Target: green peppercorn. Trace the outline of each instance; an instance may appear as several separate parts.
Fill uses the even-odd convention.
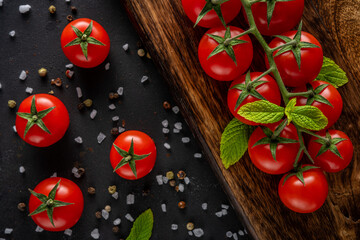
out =
[[[39,76],[41,77],[45,77],[47,74],[47,69],[43,68],[40,68],[38,71]]]
[[[91,107],[93,103],[94,102],[90,99],[87,99],[83,102],[86,107]]]
[[[53,5],[52,4],[49,8],[49,12],[52,14],[54,14],[56,11],[56,7]]]
[[[114,194],[115,193],[117,188],[116,185],[113,185],[108,187],[108,191],[110,194]]]
[[[90,187],[88,188],[88,192],[90,195],[94,195],[96,192],[96,191],[94,187]]]
[[[194,224],[192,222],[188,222],[186,226],[187,230],[192,231],[194,228]]]
[[[8,103],[9,108],[15,108],[16,106],[16,102],[13,100],[9,100]]]
[[[173,171],[168,171],[166,174],[166,178],[168,178],[170,180],[174,179],[174,175]]]

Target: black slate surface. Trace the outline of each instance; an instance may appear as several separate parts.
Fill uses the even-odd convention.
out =
[[[221,204],[228,204],[226,197],[205,159],[195,159],[193,154],[201,151],[181,115],[163,109],[162,103],[166,100],[175,105],[165,83],[149,59],[141,58],[136,54],[138,38],[118,0],[104,0],[72,1],[70,5],[63,0],[51,1],[16,1],[4,0],[4,6],[0,8],[0,82],[2,86],[0,96],[0,238],[11,239],[92,239],[89,234],[95,227],[99,228],[102,239],[114,239],[127,238],[132,224],[123,217],[128,213],[135,217],[148,208],[153,209],[155,222],[152,239],[162,240],[173,239],[197,239],[189,236],[185,226],[188,221],[193,221],[196,227],[203,228],[205,232],[203,239],[226,239],[226,232],[244,230],[231,207],[225,217],[217,218],[214,213],[221,210]],[[28,209],[22,213],[16,208],[19,202],[28,203],[29,195],[27,188],[34,188],[39,182],[55,173],[59,176],[71,179],[81,187],[85,201],[84,212],[79,222],[72,228],[73,232],[72,237],[66,237],[63,233],[35,232],[36,225],[28,215]],[[16,109],[11,110],[7,106],[7,101],[12,98],[19,105],[28,95],[25,91],[25,87],[32,87],[35,93],[46,93],[53,89],[56,96],[62,100],[68,109],[71,121],[70,126],[63,139],[51,147],[40,149],[28,145],[19,138],[12,128],[15,123]],[[75,68],[75,76],[71,81],[65,78],[65,65],[69,63],[60,48],[60,37],[62,30],[68,23],[66,16],[70,14],[72,4],[78,8],[75,18],[87,17],[98,21],[108,32],[111,42],[110,55],[104,63],[95,69],[85,69]],[[113,173],[109,160],[109,151],[114,138],[110,133],[113,123],[111,118],[116,115],[126,122],[126,130],[134,129],[146,132],[153,138],[157,146],[158,156],[154,170],[145,178],[135,181],[127,181]],[[185,193],[178,193],[168,185],[158,186],[154,177],[159,174],[165,175],[168,170],[184,170],[192,182],[185,186]],[[99,113],[93,121],[89,116],[91,109],[81,112],[76,107],[79,102],[76,93],[75,87],[81,87],[84,96],[82,100],[89,98],[94,101],[93,107]],[[108,221],[95,219],[95,212],[104,208],[108,203],[112,208]],[[72,175],[71,170],[77,160],[86,171],[85,175],[79,180]],[[109,101],[108,96],[109,92],[117,90],[120,86],[124,87],[124,96],[117,101]],[[116,185],[119,192],[119,199],[115,201],[107,191],[108,185]],[[161,120],[169,119],[171,133],[166,137],[162,132]],[[112,221],[119,217],[122,221],[119,234],[112,233]],[[32,8],[29,14],[20,14],[18,8],[20,4],[30,4]],[[60,88],[50,85],[50,79],[61,77],[64,83]],[[48,78],[42,79],[38,76],[37,70],[42,67],[48,69]],[[183,130],[178,134],[172,133],[175,122],[183,122]],[[126,205],[126,196],[130,193],[135,193],[135,205]],[[29,70],[28,78],[24,81],[18,80],[21,70]],[[108,137],[99,145],[96,138],[100,131]],[[86,189],[91,186],[96,188],[96,196],[89,196]],[[187,207],[183,210],[178,209],[177,204],[180,200],[186,201]],[[49,13],[48,8],[52,3],[57,9],[55,16]],[[183,144],[180,139],[185,136],[191,137],[191,143]],[[141,85],[140,80],[143,75],[149,76],[149,82]],[[5,235],[3,230],[7,227],[15,229],[11,235]],[[81,136],[85,142],[80,145],[74,142],[76,136]],[[130,48],[128,52],[124,52],[121,46],[129,42]],[[161,203],[167,203],[167,213],[161,212]],[[200,208],[203,202],[208,202],[208,210],[204,211]],[[178,224],[179,228],[176,232],[170,229],[172,223]],[[142,196],[143,189],[150,189],[150,196]],[[117,107],[113,112],[107,108],[113,102]],[[24,166],[27,171],[23,174],[19,173],[19,166]],[[12,30],[16,31],[16,38],[11,38],[8,34]],[[109,61],[111,65],[110,70],[105,72],[104,66]],[[171,150],[166,150],[163,145],[167,141],[171,146]],[[238,239],[249,239],[246,234]]]

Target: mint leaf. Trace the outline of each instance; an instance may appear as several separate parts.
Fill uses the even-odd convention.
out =
[[[345,72],[332,60],[324,56],[322,68],[319,74],[316,78],[315,80],[320,80],[325,81],[331,84],[335,87],[337,88],[347,83],[348,79]]]
[[[134,223],[130,233],[126,240],[149,240],[152,234],[153,224],[153,214],[151,209],[148,209],[138,216]]]
[[[255,127],[244,124],[237,119],[233,118],[229,123],[222,134],[220,146],[220,156],[222,160],[224,167],[227,169],[232,165],[239,161],[246,151],[248,146],[248,140],[251,134]]]
[[[261,100],[249,103],[248,103],[244,105],[239,109],[238,114],[248,120],[258,123],[266,124],[269,123],[274,123],[280,121],[284,115],[284,108],[275,104],[272,103],[266,100]]]

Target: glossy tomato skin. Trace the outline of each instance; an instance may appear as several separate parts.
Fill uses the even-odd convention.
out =
[[[320,44],[317,39],[310,34],[305,32],[301,32],[301,42],[307,42],[312,43],[320,47],[318,48],[301,48],[301,63],[300,72],[297,63],[292,51],[285,52],[274,58],[276,64],[283,81],[286,86],[291,87],[298,87],[310,82],[314,80],[318,75],[321,69],[323,61],[323,51]],[[284,44],[284,41],[278,38],[274,38],[270,43],[268,47],[273,48]],[[294,39],[293,38],[297,31],[291,31],[281,35]],[[265,55],[265,62],[268,69],[269,66],[267,57]],[[275,50],[274,55],[279,51],[280,50]]]
[[[284,181],[286,174],[281,179],[278,186],[278,190],[279,196],[284,205],[293,211],[300,213],[310,213],[315,211],[321,207],[324,203],[327,197],[328,193],[328,184],[325,176],[321,169],[317,168],[303,172],[305,186],[295,175],[288,178],[284,184]],[[304,167],[309,165],[303,165]]]
[[[55,177],[51,177],[53,178],[48,178],[39,183],[33,190],[38,193],[41,193],[47,196],[60,179],[61,180],[55,196],[55,200],[70,203],[74,203],[66,206],[58,207],[54,208],[53,215],[53,219],[55,227],[51,224],[48,216],[46,211],[31,216],[35,223],[42,228],[48,231],[63,231],[72,227],[77,223],[81,216],[83,211],[84,205],[83,195],[79,187],[73,182],[65,178]],[[29,202],[29,213],[33,212],[42,202],[37,198],[31,194]]]
[[[134,154],[138,155],[142,155],[151,153],[149,156],[141,160],[135,161],[136,165],[137,173],[137,179],[128,164],[127,164],[118,169],[116,173],[123,178],[130,180],[134,180],[139,179],[145,176],[152,171],[155,164],[156,158],[156,147],[154,142],[148,135],[144,133],[139,131],[131,130],[132,131],[127,131],[119,135],[114,142],[115,145],[124,150],[127,151],[129,150],[131,144],[131,140],[133,139],[134,145]],[[114,146],[112,146],[110,153],[110,158],[111,164],[114,169],[123,157],[119,155]]]
[[[16,115],[16,127],[18,135],[26,142],[34,146],[39,147],[46,147],[51,145],[55,143],[61,139],[64,135],[69,125],[69,115],[67,110],[64,104],[57,98],[49,94],[36,94],[35,99],[36,107],[38,112],[55,106],[55,108],[42,119],[46,126],[52,134],[49,134],[36,125],[35,125],[29,130],[24,139],[24,134],[27,122],[28,121]],[[33,95],[31,95],[22,102],[19,107],[18,112],[23,112],[30,113],[31,106]]]
[[[225,33],[226,29],[223,27],[217,27],[209,30],[205,33],[200,42],[198,48],[198,55],[200,63],[206,74],[215,79],[221,81],[229,81],[233,80],[243,74],[249,67],[252,61],[253,57],[253,48],[250,37],[247,35],[238,38],[247,42],[240,44],[233,47],[235,55],[237,62],[237,66],[228,54],[224,51],[217,54],[213,56],[208,59],[208,57],[211,53],[218,45],[218,44],[214,39],[210,38],[207,34],[217,35],[223,37]],[[232,38],[233,37],[245,31],[241,29],[236,27],[230,26],[231,34]]]
[[[93,20],[93,26],[92,31],[90,36],[95,38],[106,45],[104,46],[96,45],[92,44],[88,44],[88,59],[86,59],[81,49],[80,45],[65,47],[64,46],[73,40],[77,37],[71,26],[75,26],[82,32],[86,29],[92,20],[87,18],[80,18],[69,23],[64,29],[61,36],[61,46],[64,53],[69,60],[75,65],[79,67],[86,68],[92,68],[97,66],[101,64],[105,60],[109,53],[110,47],[110,40],[108,35],[104,28],[100,24]]]
[[[300,21],[303,13],[304,5],[304,0],[292,0],[294,1],[282,2],[277,2],[275,7],[269,27],[268,28],[267,15],[267,3],[265,2],[254,3],[251,7],[255,22],[257,27],[261,34],[269,36],[274,35],[280,35],[285,32],[292,30]],[[246,20],[247,20],[246,12],[243,10],[244,15]]]
[[[314,142],[317,138],[316,137],[312,137],[309,142],[308,146],[308,150],[312,158],[317,166],[321,167],[324,171],[329,172],[338,172],[346,168],[352,160],[354,148],[352,143],[348,136],[344,132],[337,130],[328,130],[332,138],[341,138],[348,139],[343,141],[336,144],[336,146],[342,158],[339,157],[329,150],[325,152],[317,157],[317,155],[322,145],[320,143]],[[321,131],[316,134],[325,137],[326,135],[325,131]]]
[[[271,174],[282,174],[287,172],[293,169],[293,165],[300,147],[299,143],[278,144],[276,154],[276,162],[271,153],[269,144],[265,144],[254,146],[255,143],[266,136],[261,127],[257,127],[251,135],[249,139],[248,146],[248,150],[250,158],[252,162],[257,168],[266,173]],[[290,123],[288,126],[286,126],[279,136],[285,138],[299,140],[298,134],[294,125]],[[273,124],[268,126],[270,130],[274,131],[279,124]],[[301,153],[300,160],[301,158],[303,153]]]
[[[184,10],[186,14],[193,23],[195,23],[201,11],[204,7],[207,1],[203,0],[182,0],[182,5]],[[242,5],[240,0],[231,0],[226,2],[221,5],[221,9],[223,17],[226,23],[228,23],[236,17],[240,11]],[[218,16],[213,9],[206,14],[198,24],[199,26],[207,28],[218,27],[223,25],[220,20]]]
[[[238,89],[230,89],[234,86],[238,84],[245,84],[246,75],[243,75],[233,81],[229,88],[227,98],[227,104],[231,113],[239,120],[244,123],[250,125],[258,125],[260,124],[248,120],[242,117],[237,113],[241,106],[245,105],[245,104],[260,100],[257,98],[250,95],[242,102],[236,110],[234,110],[238,99],[242,91]],[[267,82],[257,87],[256,90],[259,93],[267,100],[279,106],[281,102],[281,96],[277,84],[273,78],[266,74],[260,81],[265,81]],[[255,80],[258,77],[263,73],[260,72],[251,72],[250,77],[251,81]]]
[[[343,105],[342,97],[336,88],[330,84],[326,82],[322,81],[314,81],[310,83],[313,88],[314,89],[315,89],[321,85],[325,84],[329,84],[320,94],[320,95],[327,99],[331,104],[332,106],[319,102],[315,101],[310,106],[314,106],[321,110],[323,114],[327,117],[328,121],[328,125],[324,128],[326,129],[330,128],[338,119],[340,116],[342,111]],[[302,97],[297,97],[297,105],[300,106],[306,105],[307,99],[308,98]],[[307,91],[307,90],[306,86],[300,86],[302,87],[295,88],[293,92],[302,92]]]

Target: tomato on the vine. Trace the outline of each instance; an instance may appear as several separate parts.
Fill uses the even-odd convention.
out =
[[[273,133],[280,124],[272,124],[267,127],[257,127],[250,137],[248,143],[248,150],[250,158],[254,165],[259,169],[264,172],[271,174],[282,174],[287,172],[294,168],[293,166],[300,148],[299,139],[295,126],[292,124],[290,124],[283,129],[277,137],[273,137]],[[300,160],[303,153],[302,153],[299,158]]]
[[[37,185],[34,190],[28,189],[31,193],[29,204],[30,215],[36,224],[47,231],[63,231],[70,228],[76,224],[80,218],[84,207],[84,202],[82,193],[79,187],[73,182],[67,179],[58,177],[52,177],[44,180]]]
[[[353,145],[351,141],[347,135],[343,132],[338,130],[328,130],[327,132],[323,131],[316,133],[328,140],[320,139],[314,136],[310,140],[308,144],[308,150],[310,155],[314,161],[315,165],[320,167],[327,172],[337,172],[342,170],[348,166],[352,159],[354,150]]]
[[[255,80],[263,73],[259,72],[252,72],[252,73],[244,75],[234,80],[230,86],[228,91],[227,100],[227,104],[233,116],[240,120],[242,122],[249,125],[258,125],[260,124],[248,120],[244,118],[237,113],[241,106],[245,105],[245,104],[259,100],[267,100],[275,104],[280,105],[281,101],[281,97],[280,92],[276,83],[274,79],[268,75],[262,77],[256,82],[252,82]]]
[[[189,19],[197,25],[207,28],[217,27],[220,26],[225,25],[231,21],[237,16],[240,11],[241,7],[241,0],[230,0],[226,1],[216,0],[182,0],[182,5],[185,12]]]
[[[19,136],[26,142],[34,146],[41,147],[47,147],[59,141],[64,135],[69,125],[69,114],[64,104],[57,98],[48,94],[35,94],[25,99],[20,105],[17,113],[16,122],[16,129]]]
[[[77,66],[84,68],[89,68],[96,67],[104,61],[108,55],[110,48],[110,40],[108,35],[104,28],[97,22],[87,18],[80,18],[69,23],[64,29],[61,36],[61,46],[63,51],[66,56],[71,62]]]
[[[316,167],[312,165],[305,164],[305,165],[300,166],[297,173],[289,173],[284,175],[281,179],[278,186],[278,190],[279,196],[284,205],[293,211],[300,213],[310,213],[315,211],[321,207],[324,203],[327,197],[328,193],[328,183],[325,175],[320,168]]]
[[[304,7],[304,0],[293,0],[291,1],[273,1],[259,2],[252,4],[251,8],[256,25],[261,34],[269,36],[274,35],[278,35],[291,30],[298,24],[302,16]],[[247,19],[246,13],[247,12],[243,11],[246,21]]]
[[[200,42],[198,48],[198,55],[200,63],[207,75],[217,80],[224,81],[230,81],[243,74],[250,66],[253,58],[253,46],[250,37],[246,35],[233,39],[235,37],[244,32],[242,29],[231,26],[226,28],[222,27],[212,28],[205,33]]]
[[[302,23],[300,23],[298,31],[292,31],[282,34],[282,36],[278,36],[270,42],[269,47],[272,48],[278,47],[295,40],[294,44],[286,46],[280,49],[275,50],[273,54],[275,62],[284,84],[289,87],[296,87],[304,85],[314,80],[318,75],[322,67],[323,59],[323,52],[320,44],[316,38],[309,33],[301,31]],[[265,55],[265,62],[267,67],[269,68],[268,58]]]
[[[138,131],[126,131],[118,136],[114,142],[110,154],[110,158],[111,164],[114,170],[118,175],[126,179],[133,180],[141,178],[145,176],[150,173],[154,166],[156,159],[156,147],[154,141],[146,134],[142,132]]]

